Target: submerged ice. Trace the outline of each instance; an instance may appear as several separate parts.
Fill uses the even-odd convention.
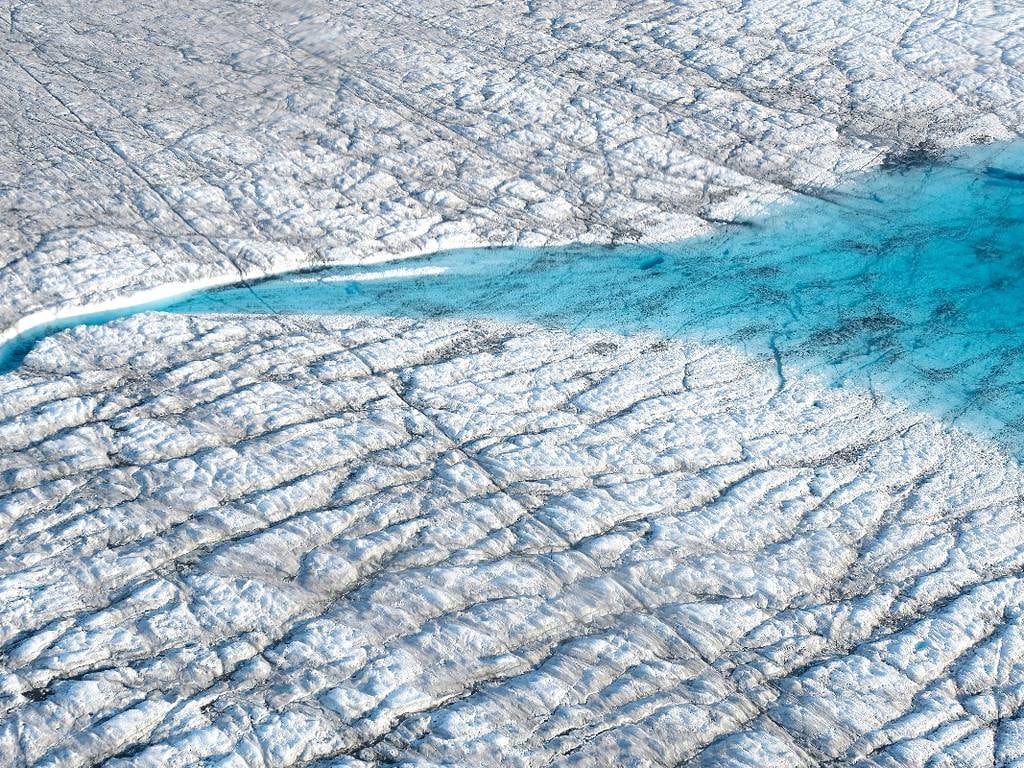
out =
[[[775,360],[780,388],[788,376],[814,372],[834,384],[845,384],[910,401],[955,423],[997,436],[1018,453],[1024,449],[1024,258],[1024,144],[979,147],[938,161],[911,154],[903,165],[863,178],[855,185],[802,198],[761,219],[738,224],[720,235],[668,246],[578,247],[457,251],[406,261],[396,268],[335,269],[287,276],[255,285],[199,294],[171,308],[181,312],[354,313],[419,317],[487,317],[538,322],[570,329],[590,327],[622,332],[651,331],[660,335],[734,346],[751,355]]]

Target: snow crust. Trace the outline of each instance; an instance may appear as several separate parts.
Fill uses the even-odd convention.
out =
[[[305,264],[378,260],[457,246],[678,239],[791,194],[812,194],[863,168],[921,149],[1018,135],[1024,122],[1021,35],[1024,13],[1019,2],[793,3],[778,2],[508,3],[227,3],[202,0],[181,7],[167,4],[43,2],[0,5],[0,334],[30,316],[39,322],[71,306],[109,305],[164,286],[265,274]]]
[[[1024,479],[1019,464],[991,445],[865,392],[824,387],[806,376],[779,390],[773,365],[724,348],[594,331],[572,333],[504,323],[356,318],[196,317],[152,313],[62,332],[40,343],[17,373],[0,378],[0,476],[10,492],[0,501],[0,712],[0,753],[9,765],[267,766],[490,765],[1016,765],[1024,753],[1020,718],[1024,537]]]

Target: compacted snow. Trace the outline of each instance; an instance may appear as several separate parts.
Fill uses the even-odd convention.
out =
[[[1019,241],[982,206],[905,218],[919,228],[863,242],[827,217],[855,200],[835,190],[863,169],[928,167],[940,148],[1018,138],[1024,127],[1024,9],[1018,1],[501,3],[69,3],[0,4],[0,342],[54,317],[119,307],[213,284],[325,263],[360,265],[342,279],[355,304],[278,317],[260,289],[239,288],[270,314],[146,313],[49,335],[0,384],[0,766],[579,766],[1024,765],[1024,472],[1011,449],[1022,390],[1017,349]],[[838,258],[835,271],[815,260],[806,234],[761,254],[758,229],[743,230],[744,253],[709,248],[705,263],[642,255],[632,325],[590,297],[621,274],[579,280],[537,251],[497,297],[500,320],[430,309],[453,256],[402,265],[368,264],[463,245],[539,245],[675,241],[778,207],[779,215],[815,215]],[[857,348],[857,354],[909,350],[888,389],[852,376],[845,387],[784,359]],[[963,432],[943,407],[926,411],[904,384],[948,389],[998,422],[999,430]],[[1024,168],[1001,160],[970,170],[978,184],[1008,188],[999,221],[1017,225]],[[834,328],[803,336],[799,316],[828,317],[829,285],[844,304]],[[800,301],[788,304],[787,252],[805,259]],[[686,262],[704,282],[672,287],[663,276]],[[934,223],[956,247],[914,249]],[[473,292],[473,271],[442,303],[457,304]],[[658,323],[687,306],[685,333]],[[975,211],[993,232],[964,239]],[[889,314],[845,312],[886,300]],[[900,304],[921,315],[898,325]]]

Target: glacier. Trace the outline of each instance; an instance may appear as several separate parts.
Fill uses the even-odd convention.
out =
[[[1024,526],[1020,353],[1024,8],[1017,0],[518,2],[165,3],[0,3],[0,633],[0,766],[219,766],[226,768],[437,766],[1024,766]]]

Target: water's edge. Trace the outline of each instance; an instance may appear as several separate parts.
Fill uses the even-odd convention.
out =
[[[58,308],[44,308],[30,312],[0,331],[0,376],[16,370],[38,341],[60,332],[82,325],[96,325],[144,312],[166,310],[181,302],[208,291],[223,288],[247,289],[278,278],[316,274],[338,268],[353,267],[363,269],[452,250],[474,249],[481,250],[480,246],[465,244],[441,252],[433,249],[398,252],[379,260],[361,260],[352,264],[334,263],[328,266],[304,264],[298,267],[288,263],[262,270],[249,270],[241,274],[226,273],[184,282],[167,283],[101,301]],[[484,249],[509,247],[502,245],[493,245]]]

